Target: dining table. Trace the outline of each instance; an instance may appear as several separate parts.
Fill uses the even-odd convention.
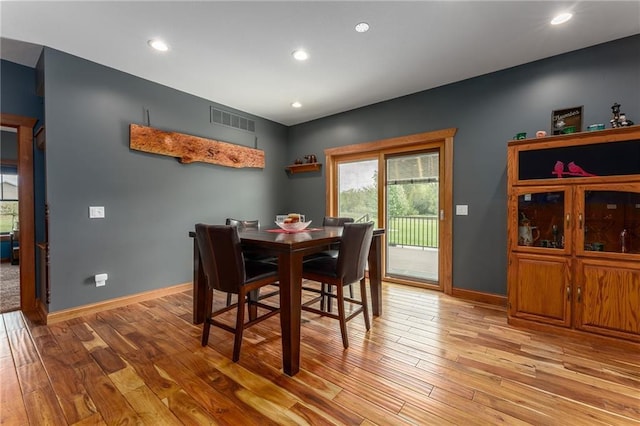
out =
[[[302,231],[290,232],[280,229],[238,229],[243,249],[258,250],[266,254],[277,256],[278,261],[281,335],[282,336],[283,370],[285,374],[292,376],[299,372],[300,364],[301,305],[302,297],[302,274],[303,258],[308,255],[319,252],[340,241],[344,227],[324,227],[320,228],[309,228]],[[381,257],[381,239],[385,232],[383,228],[375,228],[368,256],[368,274],[372,304],[372,315],[377,316],[382,314]],[[206,316],[205,305],[208,290],[203,270],[200,266],[201,262],[195,232],[191,231],[188,235],[193,238],[193,324],[203,323]]]

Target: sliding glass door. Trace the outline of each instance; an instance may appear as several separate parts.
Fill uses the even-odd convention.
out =
[[[357,221],[374,221],[376,227],[385,229],[382,266],[383,280],[391,282],[419,286],[441,290],[448,294],[452,293],[451,267],[452,263],[452,179],[453,137],[455,129],[436,131],[329,149],[325,150],[327,161],[327,215],[352,217]]]

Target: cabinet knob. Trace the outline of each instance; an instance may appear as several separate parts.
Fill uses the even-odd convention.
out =
[[[580,302],[581,302],[581,287],[578,287],[577,292],[577,301]]]
[[[567,293],[567,300],[570,301],[571,299],[571,287],[569,286],[568,285],[566,289]]]
[[[570,213],[567,213],[566,216],[566,227],[569,228],[570,226]]]
[[[582,229],[583,221],[583,217],[582,213],[579,213],[579,229]]]

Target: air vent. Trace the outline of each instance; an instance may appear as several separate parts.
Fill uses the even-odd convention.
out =
[[[211,122],[251,132],[255,132],[255,122],[245,117],[226,111],[212,107],[211,108]]]

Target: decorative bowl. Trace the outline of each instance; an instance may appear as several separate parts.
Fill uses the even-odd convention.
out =
[[[286,230],[287,231],[298,231],[303,230],[307,228],[311,222],[312,221],[303,222],[285,223],[276,221],[275,223],[282,229]]]

